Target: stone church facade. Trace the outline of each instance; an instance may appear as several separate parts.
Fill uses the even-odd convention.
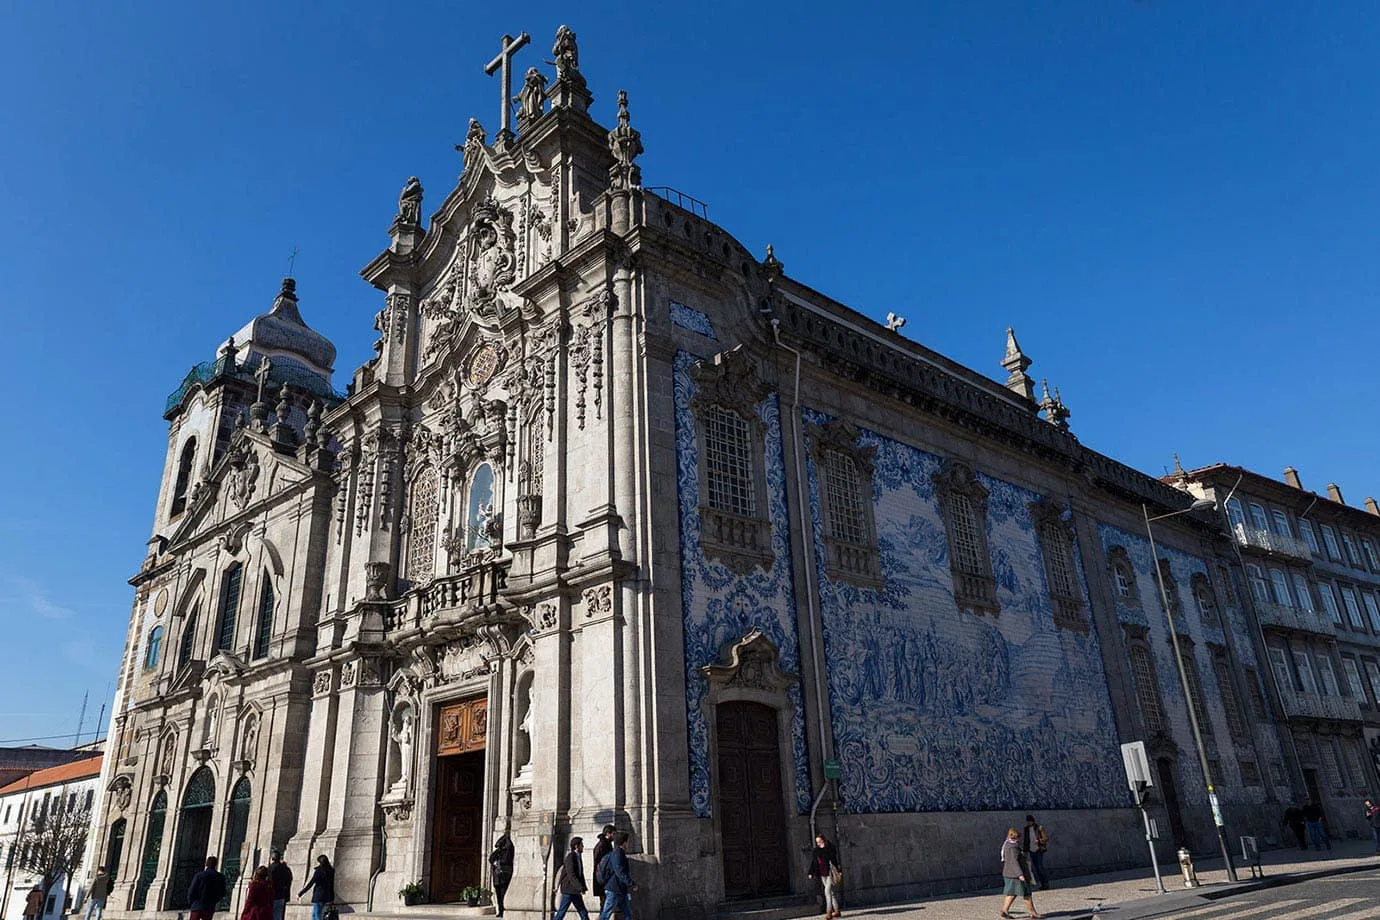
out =
[[[641,187],[641,142],[622,92],[611,131],[593,120],[574,32],[556,35],[554,80],[532,67],[494,139],[472,119],[459,182],[425,223],[419,182],[404,187],[386,248],[362,272],[379,293],[376,354],[340,393],[331,388],[335,349],[302,320],[294,283],[181,385],[168,402],[169,446],[148,555],[137,576],[95,846],[118,831],[123,845],[109,910],[120,916],[184,910],[186,881],[206,854],[221,855],[239,902],[248,871],[278,847],[301,878],[320,852],[337,866],[337,897],[358,911],[394,908],[399,887],[420,879],[434,901],[455,902],[466,885],[489,883],[485,855],[505,831],[517,844],[510,910],[541,913],[569,838],[611,823],[630,832],[642,911],[697,918],[723,903],[803,896],[811,830],[839,839],[857,901],[920,894],[992,876],[1000,833],[1032,809],[1055,831],[1055,872],[1142,863],[1144,846],[1121,771],[1119,743],[1145,739],[1158,772],[1154,812],[1165,837],[1209,852],[1215,839],[1167,627],[1174,616],[1228,823],[1269,836],[1292,789],[1263,766],[1281,758],[1279,729],[1257,681],[1264,657],[1244,609],[1236,558],[1212,515],[1184,514],[1157,524],[1161,556],[1152,560],[1142,515],[1185,510],[1191,497],[1081,445],[1057,396],[1037,399],[1027,357],[1009,332],[1000,383],[969,370],[805,286],[770,252],[758,260],[689,199]],[[1155,564],[1168,579],[1169,611],[1159,601]]]

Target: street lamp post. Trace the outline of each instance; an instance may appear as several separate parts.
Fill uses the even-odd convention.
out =
[[[1210,772],[1190,684],[1179,643],[1174,614],[1170,607],[1167,590],[1159,564],[1158,554],[1151,524],[1156,521],[1193,511],[1214,508],[1215,502],[1205,498],[1194,501],[1191,507],[1151,517],[1146,504],[1142,505],[1146,529],[1150,544],[1154,568],[1163,606],[1168,620],[1172,646],[1185,696],[1194,741],[1207,790],[1218,838],[1228,877],[1233,882],[1238,880],[1228,844],[1223,818]]]

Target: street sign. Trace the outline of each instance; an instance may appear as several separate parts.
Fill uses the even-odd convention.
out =
[[[1137,792],[1139,788],[1150,787],[1154,785],[1152,778],[1144,743],[1138,741],[1120,745],[1129,788],[1133,792]]]
[[[838,760],[832,759],[828,759],[823,761],[823,773],[825,779],[836,780],[842,778],[842,771],[841,764]]]

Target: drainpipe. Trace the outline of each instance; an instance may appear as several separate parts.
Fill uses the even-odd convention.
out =
[[[775,344],[794,355],[794,380],[791,406],[792,438],[795,460],[795,484],[805,568],[805,588],[807,604],[807,621],[817,704],[816,708],[817,728],[820,745],[821,773],[826,751],[826,728],[824,708],[827,704],[827,695],[822,683],[822,669],[816,623],[818,607],[814,589],[815,553],[813,543],[812,517],[809,506],[804,467],[804,444],[801,426],[799,395],[801,374],[802,352],[782,342],[779,319],[771,318],[771,323]],[[818,836],[816,828],[817,811],[829,786],[829,780],[825,779],[813,802],[809,815],[811,840]]]

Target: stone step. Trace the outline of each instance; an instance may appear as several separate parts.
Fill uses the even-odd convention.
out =
[[[469,908],[464,902],[454,903],[404,905],[400,903],[393,905],[383,905],[376,903],[373,911],[367,913],[362,911],[351,913],[350,920],[449,920],[449,918],[476,918],[495,915],[497,909],[492,905],[483,905]]]
[[[714,909],[715,920],[795,920],[799,918],[810,917],[820,913],[819,902],[811,895],[791,895],[781,897],[725,902],[716,905]]]

